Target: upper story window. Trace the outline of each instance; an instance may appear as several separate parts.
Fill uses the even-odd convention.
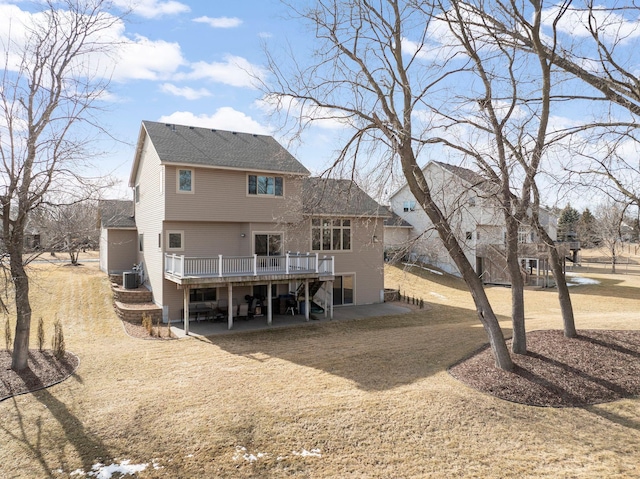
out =
[[[470,194],[467,200],[468,206],[476,206],[476,197]]]
[[[406,212],[415,211],[416,207],[416,201],[404,201],[403,204],[403,211]]]
[[[180,193],[194,193],[194,171],[191,169],[177,169],[177,191]]]
[[[167,241],[166,243],[168,251],[184,251],[184,231],[167,231]]]
[[[282,176],[270,176],[248,175],[248,195],[262,195],[283,197],[283,186],[284,182]]]
[[[324,251],[351,250],[351,219],[312,218],[312,250],[317,251]]]
[[[140,185],[138,184],[139,185],[135,185],[134,191],[135,203],[139,203],[140,201]]]

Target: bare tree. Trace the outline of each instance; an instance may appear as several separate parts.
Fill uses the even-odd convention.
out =
[[[90,249],[94,249],[98,243],[99,231],[96,224],[97,212],[97,204],[91,200],[68,205],[59,205],[48,207],[43,223],[43,227],[46,235],[46,246],[53,251],[57,250],[66,252],[69,256],[72,265],[77,265],[80,252]]]
[[[18,24],[3,47],[5,62],[0,83],[0,172],[3,182],[1,196],[2,240],[9,256],[9,266],[14,287],[17,322],[11,369],[20,370],[27,368],[31,314],[29,295],[29,280],[23,259],[25,226],[30,212],[47,202],[50,193],[64,191],[70,196],[82,197],[88,195],[95,185],[90,179],[85,164],[90,155],[95,123],[94,112],[108,82],[98,68],[101,63],[93,61],[96,55],[109,53],[113,47],[109,40],[109,30],[120,20],[107,12],[108,2],[101,0],[49,0],[43,3],[44,9],[27,25],[23,36]]]
[[[352,173],[363,168],[363,156],[374,156],[387,161],[378,168],[386,168],[390,175],[397,161],[412,193],[429,218],[467,285],[474,300],[479,318],[485,328],[498,367],[509,371],[513,366],[503,335],[482,283],[469,261],[446,216],[437,205],[418,161],[421,150],[427,145],[440,143],[441,139],[430,137],[428,123],[416,121],[416,116],[435,99],[432,93],[448,86],[446,82],[449,76],[466,70],[465,62],[458,64],[454,54],[432,62],[424,61],[424,48],[435,29],[433,11],[428,11],[422,2],[408,2],[397,0],[320,0],[307,8],[289,4],[291,11],[312,24],[318,44],[308,65],[301,56],[283,63],[271,53],[267,53],[274,82],[266,88],[266,99],[291,113],[296,108],[295,126],[303,130],[311,121],[330,120],[348,125],[353,133],[346,141],[333,167],[348,165]],[[411,53],[407,49],[407,40],[413,38],[418,46]],[[283,64],[292,65],[292,71],[284,71]]]
[[[593,118],[585,118],[581,125],[569,131],[567,149],[571,160],[566,168],[578,185],[599,189],[616,200],[621,195],[640,208],[640,193],[637,188],[640,178],[640,169],[637,162],[640,146],[638,139],[640,107],[640,83],[636,72],[637,57],[636,46],[640,31],[640,6],[637,2],[615,1],[604,4],[590,0],[566,0],[546,6],[541,2],[530,2],[527,10],[514,1],[496,3],[521,25],[525,27],[530,17],[540,15],[549,31],[538,46],[526,33],[526,28],[507,28],[502,22],[487,20],[497,32],[510,39],[516,47],[547,59],[558,69],[567,74],[566,87],[554,90],[554,96],[575,102],[587,102]],[[580,91],[580,95],[567,95],[567,91]]]
[[[611,258],[611,272],[616,274],[616,266],[623,247],[623,238],[621,229],[624,219],[624,214],[625,208],[619,203],[609,201],[599,205],[596,209],[595,213],[596,219],[596,225],[602,245],[606,248]]]

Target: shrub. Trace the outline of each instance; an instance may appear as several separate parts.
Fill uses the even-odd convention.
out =
[[[159,339],[161,336],[161,319],[158,315],[156,325],[156,334]]]
[[[150,314],[148,313],[143,313],[142,318],[142,325],[148,333],[149,335],[153,335],[153,322]]]
[[[57,319],[54,324],[54,335],[52,341],[52,347],[55,358],[61,359],[65,354],[65,342],[61,322]]]
[[[45,335],[43,318],[41,316],[39,319],[37,333],[37,339],[39,351],[42,352],[44,348],[45,339]]]

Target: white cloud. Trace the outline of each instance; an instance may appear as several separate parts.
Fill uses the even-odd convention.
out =
[[[230,107],[220,107],[214,114],[210,115],[203,114],[197,115],[191,112],[183,111],[178,111],[166,116],[162,116],[158,121],[165,123],[170,123],[200,127],[259,134],[269,134],[273,133],[269,129],[247,115]]]
[[[287,112],[288,117],[301,117],[306,122],[311,122],[313,125],[326,130],[341,130],[348,127],[351,123],[347,113],[339,110],[334,110],[313,105],[308,104],[304,104],[295,98],[290,96],[277,97],[270,97],[263,98],[255,102],[255,106],[269,115],[275,112]]]
[[[206,16],[204,16],[193,19],[194,22],[209,24],[208,25],[214,28],[233,28],[237,27],[242,24],[242,20],[238,18],[234,17],[218,17],[214,18]]]
[[[180,66],[185,64],[179,44],[160,40],[154,41],[142,36],[126,37],[125,32],[125,24],[120,20],[105,14],[105,23],[112,22],[109,27],[99,31],[90,39],[97,44],[112,45],[113,49],[109,54],[102,52],[92,52],[77,58],[77,72],[83,71],[89,77],[101,76],[110,77],[116,81],[135,79],[155,80],[165,78],[176,71]],[[25,25],[45,22],[44,16],[39,13],[34,14],[24,11],[13,5],[0,4],[0,45],[11,45],[11,50],[8,55],[9,69],[17,71],[20,61],[20,53],[24,48],[27,36]]]
[[[130,10],[135,14],[147,18],[155,18],[166,15],[172,15],[189,12],[191,8],[187,5],[173,0],[164,1],[160,0],[113,0],[113,3],[118,7],[125,10]]]
[[[192,88],[188,87],[178,87],[169,83],[165,83],[160,86],[161,91],[169,94],[182,97],[188,100],[196,100],[205,97],[211,96],[211,93],[207,89],[203,88],[196,90]]]
[[[573,8],[566,11],[557,24],[559,30],[572,36],[583,37],[587,37],[591,36],[588,27],[590,22],[597,26],[599,34],[605,42],[613,43],[619,41],[626,43],[634,40],[640,37],[640,20],[636,18],[631,20],[625,18],[617,12],[621,10],[614,11],[609,7],[604,6],[600,7],[594,7],[590,12],[584,8]],[[560,11],[558,6],[554,6],[543,11],[543,21],[546,26],[552,26],[554,21],[558,16]]]
[[[120,81],[131,79],[155,80],[165,78],[170,74],[174,72],[185,62],[182,56],[179,44],[160,40],[154,41],[142,36],[136,36],[134,40],[122,40],[114,73],[113,78]]]
[[[213,62],[209,63],[202,61],[191,64],[192,72],[177,76],[176,79],[182,79],[199,80],[206,79],[236,87],[242,87],[255,89],[258,83],[266,78],[266,71],[259,66],[252,64],[244,58],[231,55],[226,55],[223,62]]]

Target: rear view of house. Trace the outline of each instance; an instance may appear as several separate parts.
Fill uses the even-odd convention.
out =
[[[256,313],[254,299],[260,302],[259,312],[271,323],[273,315],[291,308],[307,317],[313,308],[319,314],[331,315],[334,306],[380,302],[383,288],[383,220],[389,213],[350,181],[312,179],[308,170],[270,136],[234,132],[144,121],[141,128],[129,183],[134,192],[135,241],[127,255],[134,254],[134,262],[142,265],[144,285],[152,291],[154,302],[161,307],[164,321],[185,319],[203,303],[225,316],[231,328],[235,316]],[[122,268],[122,260],[105,245],[108,256],[101,258],[103,270],[112,272]]]

